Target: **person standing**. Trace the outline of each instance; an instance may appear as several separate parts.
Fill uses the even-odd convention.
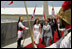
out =
[[[35,19],[33,26],[33,32],[34,40],[36,44],[37,48],[38,48],[39,41],[41,32],[41,25],[39,23],[39,19]]]
[[[52,32],[53,40],[52,38],[52,43],[53,45],[54,38],[55,26],[54,27],[55,21],[54,23],[53,19],[50,19],[50,21],[49,25],[51,26]]]
[[[28,30],[29,28],[24,26],[23,23],[23,18],[24,17],[20,16],[18,21],[17,28],[18,33],[17,42],[17,48],[21,48],[21,41],[23,37],[23,29]]]
[[[45,25],[43,25],[43,29],[44,35],[44,42],[46,46],[49,46],[50,40],[50,39],[54,37],[52,37],[52,32],[51,27],[48,23],[46,19],[45,21]]]
[[[42,36],[42,44],[44,44],[44,34],[43,29],[43,25],[45,25],[45,19],[43,19],[43,21],[39,24],[41,24]]]
[[[54,28],[55,33],[57,31],[59,39],[61,38],[61,34],[59,30],[58,31],[58,26],[59,22],[57,21],[56,20],[56,19],[53,20],[55,21]]]

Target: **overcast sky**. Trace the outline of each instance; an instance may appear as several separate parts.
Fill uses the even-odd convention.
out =
[[[11,7],[24,7],[24,1],[14,1],[13,4],[9,5],[7,5],[11,2],[9,1],[7,1],[5,5],[6,8]],[[35,7],[36,3],[38,8],[39,7],[43,6],[43,1],[26,1],[27,5],[27,7]],[[62,5],[64,1],[48,1],[48,5],[51,6],[52,6],[52,2],[55,7],[59,7],[62,6]],[[4,3],[4,1],[1,1],[1,7],[3,7]]]

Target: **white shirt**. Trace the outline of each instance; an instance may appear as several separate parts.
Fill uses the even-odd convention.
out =
[[[35,24],[34,27],[34,33],[40,33],[39,27],[40,29],[40,24]]]

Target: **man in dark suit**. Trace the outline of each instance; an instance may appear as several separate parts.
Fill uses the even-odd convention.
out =
[[[52,42],[53,44],[54,37],[55,25],[54,27],[55,21],[54,23],[53,19],[50,19],[50,21],[49,25],[51,26],[52,32],[53,40],[52,38]]]
[[[41,29],[43,30],[43,25],[45,25],[45,20],[44,20],[40,23],[41,25]],[[44,33],[42,30],[42,44],[46,44],[44,42]]]

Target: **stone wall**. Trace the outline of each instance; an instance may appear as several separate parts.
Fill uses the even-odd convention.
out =
[[[17,41],[17,22],[14,22],[10,23],[1,23],[1,47],[15,42]],[[26,38],[30,37],[30,32],[29,31],[25,31],[24,29],[24,37],[26,32],[27,33],[27,37]],[[24,22],[23,24],[28,27],[28,22]],[[31,27],[33,23],[34,22],[31,22]]]

